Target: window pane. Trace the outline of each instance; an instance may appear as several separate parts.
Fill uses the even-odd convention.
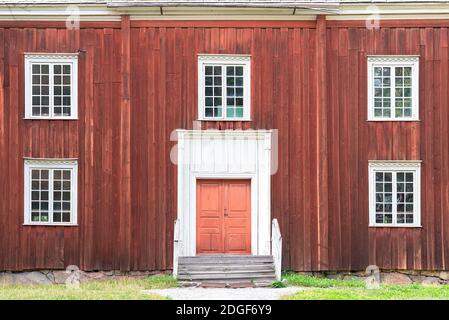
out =
[[[375,176],[376,180],[375,206],[376,214],[376,223],[392,223],[392,204],[393,196],[392,191],[391,172],[376,172]]]
[[[30,206],[32,211],[31,216],[31,221],[36,222],[48,222],[48,212],[49,208],[48,199],[48,186],[49,170],[45,169],[31,169],[31,184],[30,188],[31,194],[31,204]]]
[[[411,87],[412,83],[411,72],[411,67],[395,67],[395,103],[395,117],[399,118],[412,116],[412,91]]]
[[[66,75],[70,75],[71,71],[71,69],[70,65],[64,65],[63,68],[63,73]]]
[[[35,74],[40,74],[40,65],[38,64],[33,64],[32,67],[32,73]]]
[[[70,222],[70,212],[63,212],[62,216],[63,214],[62,221],[65,222]]]
[[[390,117],[391,113],[390,111],[391,105],[390,106],[391,92],[390,67],[375,67],[374,70],[374,98],[374,116],[379,118]]]
[[[49,89],[48,85],[49,81],[49,64],[32,64],[31,71],[32,84],[31,91],[31,101],[32,105],[31,114],[34,116],[46,116],[50,113],[48,108],[49,104]]]
[[[413,68],[409,67],[404,67],[403,70],[403,75],[406,76],[411,76],[411,69]]]
[[[239,76],[243,76],[243,66],[238,66],[234,69],[236,70],[236,75]]]
[[[226,102],[227,112],[227,117],[232,118],[243,118],[243,84],[243,66],[226,66],[227,73],[226,71],[227,98]]]
[[[382,76],[382,68],[378,67],[375,67],[374,70],[374,75],[377,76]]]
[[[238,106],[235,110],[235,116],[239,118],[242,118],[243,116],[243,108],[238,108]]]
[[[41,212],[41,221],[43,222],[47,222],[49,221],[49,217],[48,212]]]
[[[53,86],[54,97],[53,101],[54,107],[53,112],[55,116],[70,116],[71,97],[70,94],[71,93],[70,86],[71,82],[70,75],[71,69],[70,65],[64,64],[56,64],[53,66],[54,70],[54,88]],[[61,106],[65,106],[65,107],[68,112],[65,112]]]
[[[214,118],[215,117],[221,117],[222,101],[222,66],[205,66],[205,103],[205,116]]]
[[[55,222],[70,222],[68,221],[64,221],[64,212],[69,212],[69,218],[70,216],[70,205],[71,177],[71,170],[61,170],[57,169],[59,170],[54,170],[53,193],[53,215]]]
[[[62,214],[59,212],[55,212],[53,215],[53,221],[56,222],[61,222],[62,220]]]

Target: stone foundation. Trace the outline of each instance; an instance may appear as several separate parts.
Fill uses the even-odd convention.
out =
[[[21,272],[0,272],[0,285],[9,284],[65,284],[67,279],[71,275],[71,271],[61,270],[37,270],[39,271]],[[132,277],[141,278],[159,274],[171,274],[171,272],[164,273],[160,272],[136,271],[125,272],[119,271],[99,271],[87,272],[78,270],[79,280],[81,283],[94,280],[108,280],[126,277]]]
[[[382,270],[380,274],[381,283],[390,284],[407,284],[418,283],[426,285],[439,284],[445,284],[449,285],[449,271],[412,271]],[[5,284],[64,284],[71,273],[65,270],[37,270],[39,271],[21,272],[0,272],[0,285]],[[94,271],[90,272],[82,271],[77,271],[79,274],[79,279],[81,283],[94,280],[107,280],[128,277],[134,277],[139,278],[163,274],[171,274],[171,271],[163,272],[137,271],[131,271],[127,272],[119,271]],[[297,272],[301,274],[325,278],[346,280],[355,279],[365,280],[367,276],[365,272]]]
[[[381,270],[380,275],[380,279],[381,283],[390,284],[408,284],[417,283],[426,285],[439,284],[445,284],[449,285],[449,271],[429,271],[387,270]],[[353,279],[365,280],[367,276],[366,272],[362,271],[363,272],[297,272],[300,274],[308,275],[325,278],[346,280]]]

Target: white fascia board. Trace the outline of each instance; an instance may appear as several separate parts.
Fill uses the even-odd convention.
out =
[[[75,14],[78,15],[81,21],[120,21],[121,17],[121,13],[115,10],[107,8],[105,5],[20,5],[14,6],[10,5],[6,6],[0,4],[0,20],[11,20],[9,21],[17,20],[60,21],[64,21]]]
[[[449,3],[415,3],[411,2],[405,3],[392,3],[364,2],[366,3],[354,4],[341,4],[338,14],[330,14],[325,18],[328,20],[363,20],[373,15],[378,15],[379,20],[402,19],[447,19],[449,12]]]

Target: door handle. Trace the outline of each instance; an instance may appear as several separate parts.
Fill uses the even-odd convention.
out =
[[[227,209],[225,207],[224,212],[224,216],[227,217],[228,217]]]

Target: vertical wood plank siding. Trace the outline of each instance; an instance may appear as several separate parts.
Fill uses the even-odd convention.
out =
[[[360,270],[371,264],[394,269],[449,269],[449,112],[448,107],[448,27],[394,25],[376,30],[368,30],[350,22],[301,24],[283,22],[279,24],[197,23],[137,23],[123,19],[122,24],[86,25],[79,30],[68,30],[58,25],[47,24],[16,26],[0,25],[0,242],[0,270],[15,270],[61,268],[73,263],[86,270],[164,270],[172,267],[173,222],[176,217],[177,167],[170,162],[170,150],[177,142],[169,140],[171,132],[177,128],[192,129],[197,116],[197,53],[252,54],[251,122],[202,122],[202,128],[235,129],[279,129],[279,170],[272,178],[272,217],[278,218],[284,241],[283,268],[297,270]],[[23,157],[79,158],[78,227],[53,227],[23,226]],[[24,52],[77,52],[79,48],[79,121],[24,120]],[[422,159],[422,228],[368,228],[368,162],[372,159]],[[366,98],[367,72],[366,56],[373,54],[420,54],[420,122],[367,122]]]

